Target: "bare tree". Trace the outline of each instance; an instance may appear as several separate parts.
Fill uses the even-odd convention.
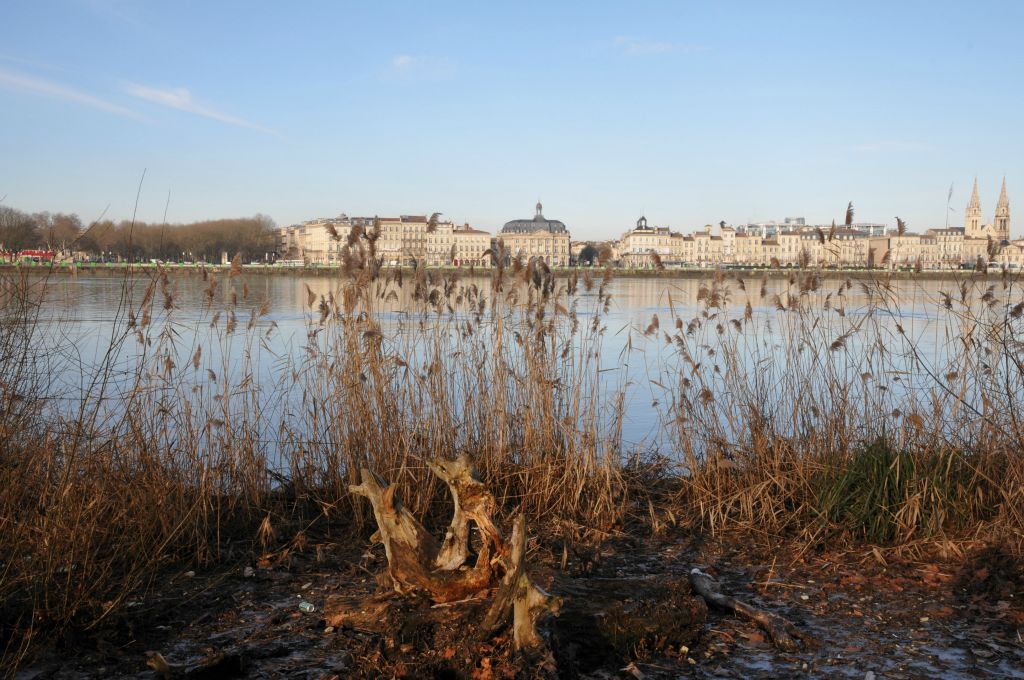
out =
[[[34,219],[30,215],[6,206],[0,206],[0,250],[13,251],[34,248],[39,245],[39,233]]]

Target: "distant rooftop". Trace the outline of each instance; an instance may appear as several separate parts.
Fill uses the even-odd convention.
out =
[[[549,220],[544,217],[542,211],[542,205],[539,201],[536,205],[536,211],[535,216],[531,219],[523,219],[508,221],[502,228],[501,233],[507,234],[540,232],[545,231],[553,233],[568,233],[565,224],[557,220]]]

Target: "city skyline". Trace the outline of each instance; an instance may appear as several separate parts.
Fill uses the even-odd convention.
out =
[[[130,219],[143,170],[138,219],[176,222],[265,213],[282,226],[341,212],[358,215],[445,210],[445,218],[495,232],[508,220],[527,217],[537,199],[579,239],[613,239],[640,216],[680,232],[722,220],[735,225],[801,215],[810,223],[842,222],[847,202],[854,202],[858,221],[894,224],[897,214],[915,231],[962,224],[974,177],[978,177],[985,220],[990,220],[1005,175],[1012,204],[1024,156],[1016,115],[1024,96],[1005,81],[1024,64],[1024,48],[1014,39],[1024,8],[1011,2],[866,4],[846,9],[794,2],[785,9],[742,3],[733,8],[655,3],[626,7],[528,5],[515,10],[468,5],[315,5],[297,13],[290,8],[232,3],[163,7],[125,0],[81,0],[49,3],[14,2],[0,31],[0,152],[9,162],[0,167],[1,204],[28,211],[76,212],[86,223],[101,216]]]

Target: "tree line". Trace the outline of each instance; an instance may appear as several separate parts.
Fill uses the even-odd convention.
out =
[[[260,260],[277,250],[277,233],[274,221],[261,213],[252,217],[209,220],[180,224],[102,220],[86,225],[74,214],[44,212],[31,214],[6,206],[0,206],[0,251],[13,252],[29,249],[45,249],[70,255],[77,254],[93,257],[137,261],[156,259],[166,261],[218,262],[225,251],[231,257],[240,252],[245,261]]]

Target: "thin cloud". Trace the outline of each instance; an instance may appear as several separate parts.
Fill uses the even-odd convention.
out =
[[[275,135],[274,131],[251,121],[224,113],[201,103],[195,100],[189,90],[185,88],[173,88],[161,89],[133,83],[128,83],[125,87],[125,91],[132,96],[157,104],[214,120],[227,124]]]
[[[138,119],[143,119],[140,115],[134,111],[79,90],[56,82],[0,68],[0,85],[9,89],[43,95],[88,106],[100,110],[122,116]]]
[[[665,54],[677,52],[690,52],[705,51],[706,47],[698,44],[664,41],[657,41],[637,39],[629,36],[617,36],[613,42],[613,46],[622,53],[630,56]]]
[[[0,61],[5,61],[17,64],[23,67],[28,67],[33,69],[68,74],[75,73],[72,69],[67,68],[43,61],[34,60],[8,53],[0,52]]]
[[[406,79],[437,81],[450,79],[455,76],[456,67],[454,62],[446,57],[440,57],[418,56],[406,54],[397,54],[392,57],[391,64],[392,73]]]

